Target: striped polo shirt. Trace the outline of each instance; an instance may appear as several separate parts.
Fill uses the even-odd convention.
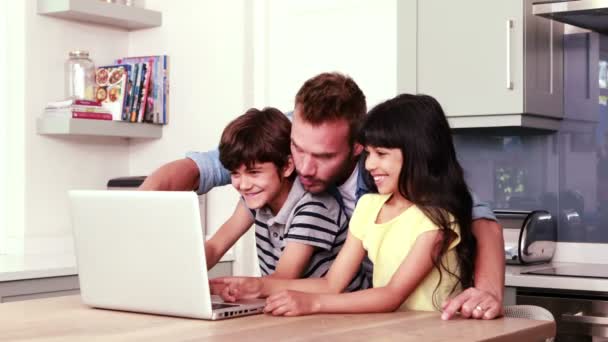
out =
[[[343,208],[334,197],[328,194],[312,194],[304,190],[300,183],[296,178],[283,206],[275,217],[268,207],[251,210],[255,220],[256,243],[258,258],[261,274],[265,276],[273,273],[285,247],[288,242],[302,243],[316,247],[311,257],[310,262],[302,274],[302,278],[321,277],[327,273],[331,264],[344,244],[348,233],[348,219]],[[346,289],[350,291],[370,287],[371,279],[366,278],[361,268]]]

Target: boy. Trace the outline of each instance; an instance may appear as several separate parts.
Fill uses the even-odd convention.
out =
[[[262,110],[251,109],[230,123],[223,132],[219,147],[220,161],[230,172],[232,184],[242,197],[233,214],[205,245],[208,269],[213,267],[227,250],[255,223],[257,252],[262,276],[290,279],[296,278],[323,277],[346,239],[348,221],[343,209],[336,199],[327,193],[313,194],[306,192],[296,177],[293,161],[290,154],[290,140],[291,122],[278,109],[266,108]],[[351,290],[369,286],[360,271],[348,286]]]

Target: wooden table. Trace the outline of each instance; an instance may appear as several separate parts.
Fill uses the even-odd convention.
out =
[[[315,340],[320,341],[412,341],[421,342],[444,341],[541,341],[556,334],[554,322],[506,318],[489,321],[481,321],[461,319],[442,321],[437,312],[401,312],[385,314],[333,315],[318,315],[288,318],[259,315],[216,321],[196,320],[89,308],[81,303],[79,296],[60,297],[0,304],[0,340],[21,341],[88,341],[92,340],[115,341],[137,340],[146,341],[179,341],[183,340],[236,341],[262,341],[266,342]]]

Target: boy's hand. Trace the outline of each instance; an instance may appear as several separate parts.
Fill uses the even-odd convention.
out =
[[[209,281],[212,294],[220,295],[226,302],[234,302],[240,299],[251,299],[258,298],[261,296],[263,285],[261,278],[253,277],[223,277],[221,278],[212,279]]]
[[[320,311],[320,300],[318,294],[287,290],[278,293],[267,298],[266,305],[263,312],[278,316],[294,316],[307,315],[317,313]]]

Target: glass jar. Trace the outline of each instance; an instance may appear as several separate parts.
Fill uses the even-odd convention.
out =
[[[79,50],[69,51],[69,58],[65,64],[65,93],[66,99],[78,99],[95,100],[94,94],[95,80],[95,66],[93,62],[89,57],[88,51]]]

